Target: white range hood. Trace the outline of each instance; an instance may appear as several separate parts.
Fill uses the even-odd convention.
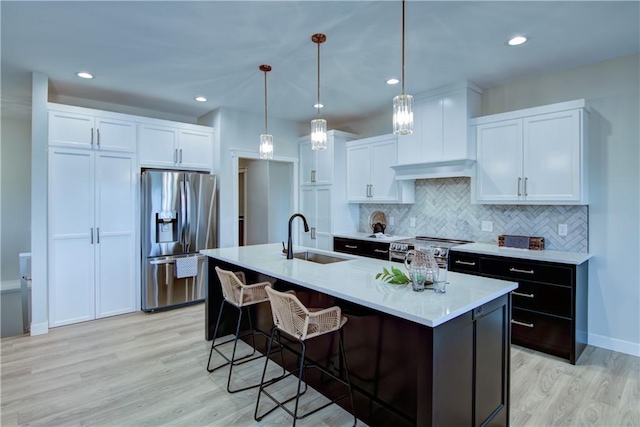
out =
[[[436,178],[465,177],[470,177],[475,175],[475,160],[467,159],[457,159],[455,160],[450,160],[434,162],[407,164],[392,166],[396,173],[395,180],[410,180]]]

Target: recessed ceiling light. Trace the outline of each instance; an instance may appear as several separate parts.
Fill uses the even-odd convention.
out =
[[[322,104],[314,104],[314,106],[313,107],[317,109],[318,108],[322,108],[325,106]]]
[[[195,98],[196,101],[201,102],[206,102],[207,100],[208,99],[202,96],[199,96]]]
[[[521,36],[516,36],[512,38],[506,43],[511,46],[516,46],[524,44],[528,40],[527,37]]]
[[[395,78],[391,78],[386,81],[386,84],[390,85],[394,85],[399,83],[399,79]]]
[[[79,72],[75,74],[80,78],[89,79],[93,79],[94,77],[93,75],[87,72]]]

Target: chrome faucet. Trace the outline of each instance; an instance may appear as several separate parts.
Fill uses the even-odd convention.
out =
[[[309,227],[306,218],[300,213],[295,213],[290,217],[288,225],[288,238],[287,255],[287,259],[293,259],[292,240],[292,223],[295,217],[300,217],[303,222],[305,232],[309,232]]]

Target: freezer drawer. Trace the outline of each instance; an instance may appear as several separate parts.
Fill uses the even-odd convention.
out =
[[[191,255],[197,258],[197,275],[193,277],[177,278],[175,272],[175,267],[176,259],[184,257],[168,257],[156,258],[147,260],[144,271],[145,277],[142,293],[142,310],[147,311],[153,311],[164,308],[203,300],[205,296],[205,288],[207,277],[205,257],[202,255]]]

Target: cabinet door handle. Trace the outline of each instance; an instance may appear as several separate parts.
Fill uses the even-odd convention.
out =
[[[512,291],[512,294],[518,296],[529,298],[534,298],[534,294],[526,294],[514,291]]]
[[[517,269],[512,267],[512,268],[509,269],[510,272],[522,273],[527,274],[534,274],[534,270],[527,270]]]
[[[93,148],[94,142],[94,128],[91,128],[91,145]]]
[[[316,239],[316,229],[315,227],[311,227],[310,232],[311,230],[311,239]]]
[[[317,183],[317,176],[316,178],[317,173],[316,170],[312,170],[311,173],[311,182],[315,183],[316,181]]]
[[[389,252],[388,250],[374,249],[374,252],[379,253],[387,254]]]
[[[174,153],[173,160],[174,163],[178,163],[177,160],[177,149],[174,149]]]
[[[180,149],[179,152],[179,162],[181,165],[182,161],[182,149]]]
[[[465,265],[470,266],[475,266],[476,264],[476,262],[475,261],[471,262],[467,261],[455,260],[455,264]]]
[[[522,322],[512,319],[511,318],[511,323],[530,328],[533,328],[534,326],[534,324],[532,323],[528,323]]]
[[[97,137],[96,142],[97,140],[97,147],[100,147],[100,135],[99,128],[97,128],[96,131]]]
[[[518,177],[517,194],[519,196],[521,196],[522,195],[520,190],[521,186],[521,179],[522,181],[521,177]]]
[[[529,178],[525,177],[524,186],[524,196],[526,197],[528,196],[527,189],[527,185],[528,179]]]
[[[100,242],[100,234],[99,227],[95,230],[97,230],[96,232],[97,238],[96,243],[99,244]]]
[[[345,248],[352,249],[356,249],[359,247],[356,245],[345,245]]]
[[[93,232],[93,227],[91,227],[90,230],[90,244],[93,244],[94,243]]]

